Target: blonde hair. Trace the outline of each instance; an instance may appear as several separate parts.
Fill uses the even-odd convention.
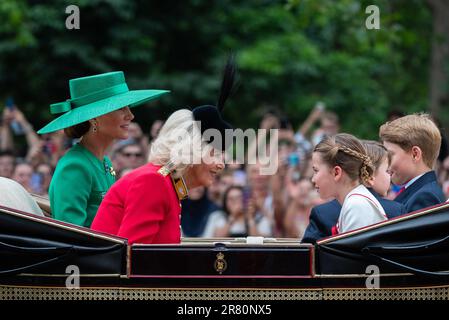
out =
[[[320,153],[323,161],[330,166],[340,166],[352,180],[358,180],[364,184],[368,183],[373,176],[374,170],[371,159],[367,154],[365,149],[359,140],[352,135],[344,133],[324,138],[314,149],[314,152]]]
[[[361,140],[362,143],[366,151],[372,162],[375,171],[379,170],[378,169],[382,164],[385,159],[387,159],[389,164],[391,161],[391,156],[388,152],[386,148],[380,142],[371,140]]]
[[[198,125],[196,124],[191,110],[186,109],[182,109],[173,113],[166,121],[162,127],[156,140],[152,143],[148,161],[156,165],[165,165],[169,164],[171,170],[175,172],[175,176],[180,176],[184,174],[185,170],[195,164],[199,164],[204,154],[209,153],[213,147],[202,139],[201,131]]]
[[[384,141],[396,144],[406,151],[410,151],[413,146],[418,146],[422,151],[423,162],[430,168],[434,166],[440,150],[441,144],[441,133],[429,115],[423,113],[419,114],[408,115],[386,123],[381,126],[379,131],[379,135],[382,141]]]

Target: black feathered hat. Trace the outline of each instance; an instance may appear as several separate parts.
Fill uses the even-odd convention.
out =
[[[221,133],[221,142],[212,137],[207,141],[219,150],[226,150],[232,143],[231,139],[226,139],[226,135],[231,132],[226,133],[226,129],[234,129],[228,122],[224,121],[221,114],[224,108],[227,99],[231,93],[233,88],[236,70],[233,55],[228,60],[225,67],[217,106],[209,105],[205,105],[196,107],[192,110],[195,121],[199,121],[201,124],[201,131],[202,135],[209,129],[214,129]]]

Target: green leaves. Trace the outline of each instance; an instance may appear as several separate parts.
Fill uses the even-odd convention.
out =
[[[136,118],[147,129],[155,117],[165,117],[176,108],[216,102],[221,70],[230,51],[236,53],[239,65],[240,87],[231,99],[225,115],[239,127],[257,126],[264,105],[274,105],[281,109],[296,126],[303,121],[317,100],[324,101],[329,109],[340,114],[343,129],[365,138],[376,138],[378,127],[384,120],[388,111],[396,108],[411,112],[425,109],[428,95],[428,71],[432,17],[424,1],[296,0],[282,1],[278,0],[212,1],[203,0],[169,1],[123,0],[33,1],[1,0],[0,8],[0,99],[13,94],[18,104],[26,107],[26,115],[39,126],[49,119],[48,104],[68,98],[67,82],[70,78],[115,70],[124,70],[133,88],[168,88],[173,92],[150,108],[142,108]],[[365,7],[371,3],[380,7],[381,29],[369,31],[365,27]],[[65,25],[65,6],[75,4],[80,7],[81,30],[66,30]]]

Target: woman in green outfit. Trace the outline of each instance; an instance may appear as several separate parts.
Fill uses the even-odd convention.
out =
[[[103,74],[69,80],[71,98],[63,102],[50,105],[51,114],[64,113],[37,132],[41,134],[48,133],[64,129],[65,134],[72,138],[81,138],[79,143],[75,145],[59,160],[50,185],[49,193],[52,215],[56,219],[82,226],[89,227],[105,194],[115,181],[115,174],[110,160],[106,155],[107,148],[111,146],[115,139],[127,139],[129,124],[134,117],[130,108],[152,100],[168,92],[164,90],[129,90],[125,81],[123,72],[112,72]]]

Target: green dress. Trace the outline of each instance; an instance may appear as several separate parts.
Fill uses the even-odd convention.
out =
[[[105,194],[115,181],[115,176],[110,159],[106,156],[102,162],[89,151],[81,145],[77,144],[70,149],[58,162],[57,166],[50,185],[49,192],[50,202],[53,218],[81,226],[90,227],[102,200]]]

